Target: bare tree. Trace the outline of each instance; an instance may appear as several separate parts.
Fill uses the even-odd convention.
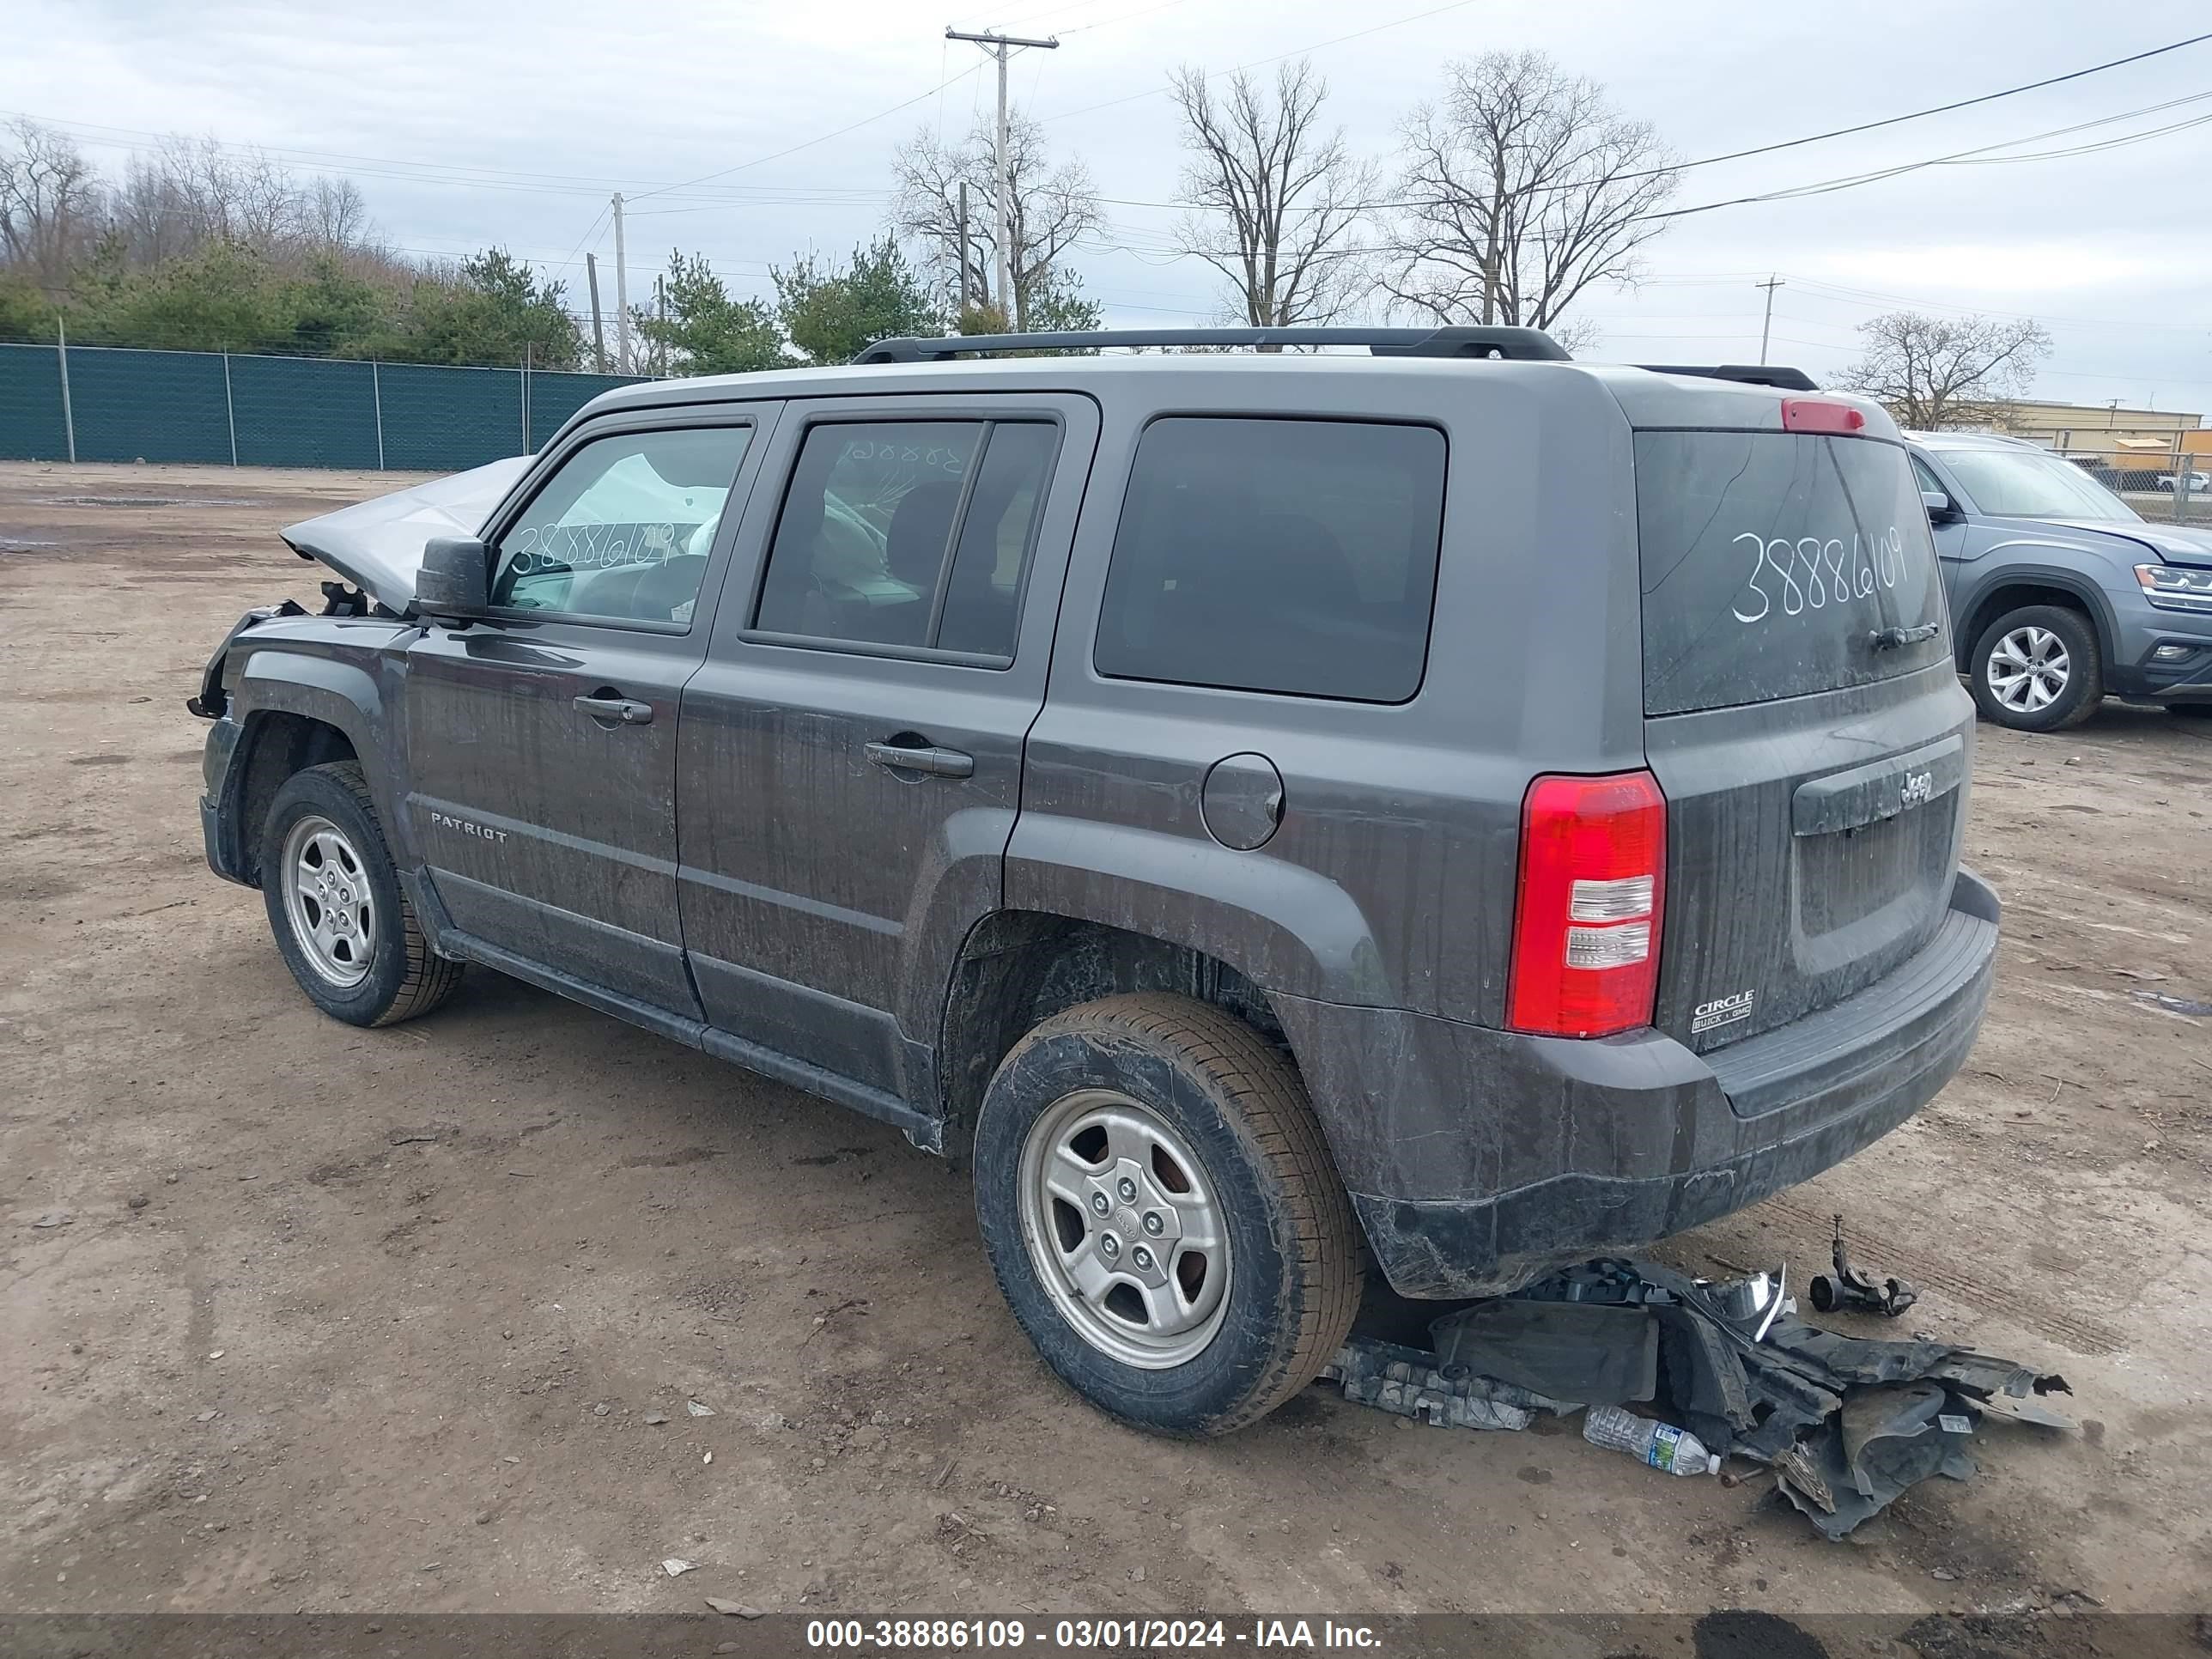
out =
[[[1324,132],[1318,124],[1328,84],[1304,58],[1278,65],[1272,95],[1243,70],[1232,74],[1218,101],[1203,71],[1185,67],[1171,76],[1171,91],[1183,117],[1183,147],[1191,155],[1182,178],[1182,194],[1197,209],[1176,227],[1176,243],[1227,277],[1246,321],[1255,327],[1327,322],[1341,315],[1361,300],[1365,247],[1358,232],[1378,189],[1375,169],[1352,155],[1340,129]]]
[[[301,200],[300,220],[304,236],[312,249],[319,252],[342,253],[363,248],[371,240],[371,226],[366,200],[357,185],[349,179],[318,176],[306,187]]]
[[[170,137],[153,152],[131,155],[118,181],[103,193],[98,232],[130,269],[150,269],[218,241],[246,247],[281,268],[291,268],[307,256],[337,256],[365,274],[397,278],[404,275],[404,263],[379,246],[362,192],[351,179],[319,174],[302,179],[258,152],[238,155],[212,138]]]
[[[165,142],[154,161],[171,206],[191,245],[211,240],[234,243],[267,254],[298,239],[305,220],[303,193],[285,167],[256,150],[235,156],[211,136],[195,140],[174,137]]]
[[[153,157],[134,152],[128,159],[121,180],[110,192],[107,228],[126,264],[141,268],[154,266],[189,250],[197,244],[188,213],[164,169]]]
[[[1594,283],[1632,284],[1639,272],[1638,249],[1665,228],[1653,215],[1677,189],[1679,173],[1651,125],[1617,113],[1595,82],[1568,75],[1542,53],[1497,52],[1450,64],[1443,100],[1416,109],[1404,125],[1401,210],[1394,231],[1395,260],[1384,285],[1398,301],[1444,321],[1552,327]]]
[[[1875,317],[1859,325],[1864,354],[1839,376],[1838,385],[1877,398],[1907,429],[1934,430],[2001,423],[2004,401],[2026,394],[2052,343],[2047,331],[2033,319],[1946,319],[1900,310]]]
[[[1079,237],[1102,228],[1104,221],[1088,169],[1079,158],[1054,164],[1041,124],[1016,110],[1009,128],[1009,262],[1015,292],[1010,296],[993,294],[996,180],[991,125],[981,121],[958,144],[945,145],[925,128],[896,153],[893,222],[898,234],[921,243],[943,287],[950,311],[963,308],[957,289],[961,259],[960,197],[963,183],[967,191],[967,304],[996,307],[1016,330],[1027,330],[1033,314],[1053,302],[1056,264]]]
[[[67,286],[73,266],[100,234],[103,196],[94,171],[69,137],[23,118],[10,124],[0,155],[0,255],[40,287],[53,293]]]

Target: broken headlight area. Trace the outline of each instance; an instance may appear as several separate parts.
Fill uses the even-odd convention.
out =
[[[245,632],[274,617],[307,616],[306,609],[289,599],[277,605],[256,607],[244,613],[229,630],[209,659],[203,672],[200,691],[185,703],[188,712],[198,717],[211,720],[222,719],[227,711],[228,694],[223,679],[226,660],[235,641]]]
[[[297,602],[289,599],[275,605],[256,607],[244,613],[228,632],[204,669],[199,693],[186,700],[185,708],[195,716],[211,720],[222,719],[228,707],[228,690],[223,678],[227,658],[239,636],[253,628],[275,618],[303,617],[316,613],[324,617],[376,617],[398,620],[398,614],[374,602],[365,592],[342,580],[319,583],[325,603],[320,612],[312,612]]]
[[[1455,1310],[1430,1325],[1430,1349],[1356,1337],[1322,1375],[1341,1384],[1348,1399],[1441,1425],[1519,1430],[1540,1413],[1632,1404],[1683,1429],[1718,1455],[1743,1457],[1774,1469],[1782,1494],[1830,1539],[1842,1537],[1915,1484],[1936,1475],[1964,1480],[1976,1469],[1966,1444],[1987,1416],[2063,1429],[2074,1425],[2041,1398],[2070,1391],[2063,1378],[1930,1339],[1869,1340],[1818,1328],[1798,1319],[1780,1272],[1714,1284],[1647,1261],[1606,1258],[1571,1268],[1509,1297]]]

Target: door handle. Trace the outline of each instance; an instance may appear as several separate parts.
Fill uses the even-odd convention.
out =
[[[908,747],[884,742],[869,742],[864,745],[864,753],[870,761],[889,769],[952,778],[967,778],[972,775],[975,766],[972,755],[939,747]]]
[[[573,699],[573,707],[600,720],[615,720],[626,725],[650,724],[654,715],[651,703],[627,699],[615,696],[578,696]]]

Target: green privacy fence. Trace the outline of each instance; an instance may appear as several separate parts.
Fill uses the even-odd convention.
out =
[[[78,460],[436,471],[460,470],[539,447],[584,402],[634,377],[510,368],[452,368],[322,359],[0,343],[0,459]]]

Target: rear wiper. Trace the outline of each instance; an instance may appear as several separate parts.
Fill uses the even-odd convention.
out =
[[[1871,632],[1866,638],[1871,649],[1878,651],[1897,649],[1937,637],[1942,630],[1940,623],[1931,623],[1911,629],[1893,626]]]

